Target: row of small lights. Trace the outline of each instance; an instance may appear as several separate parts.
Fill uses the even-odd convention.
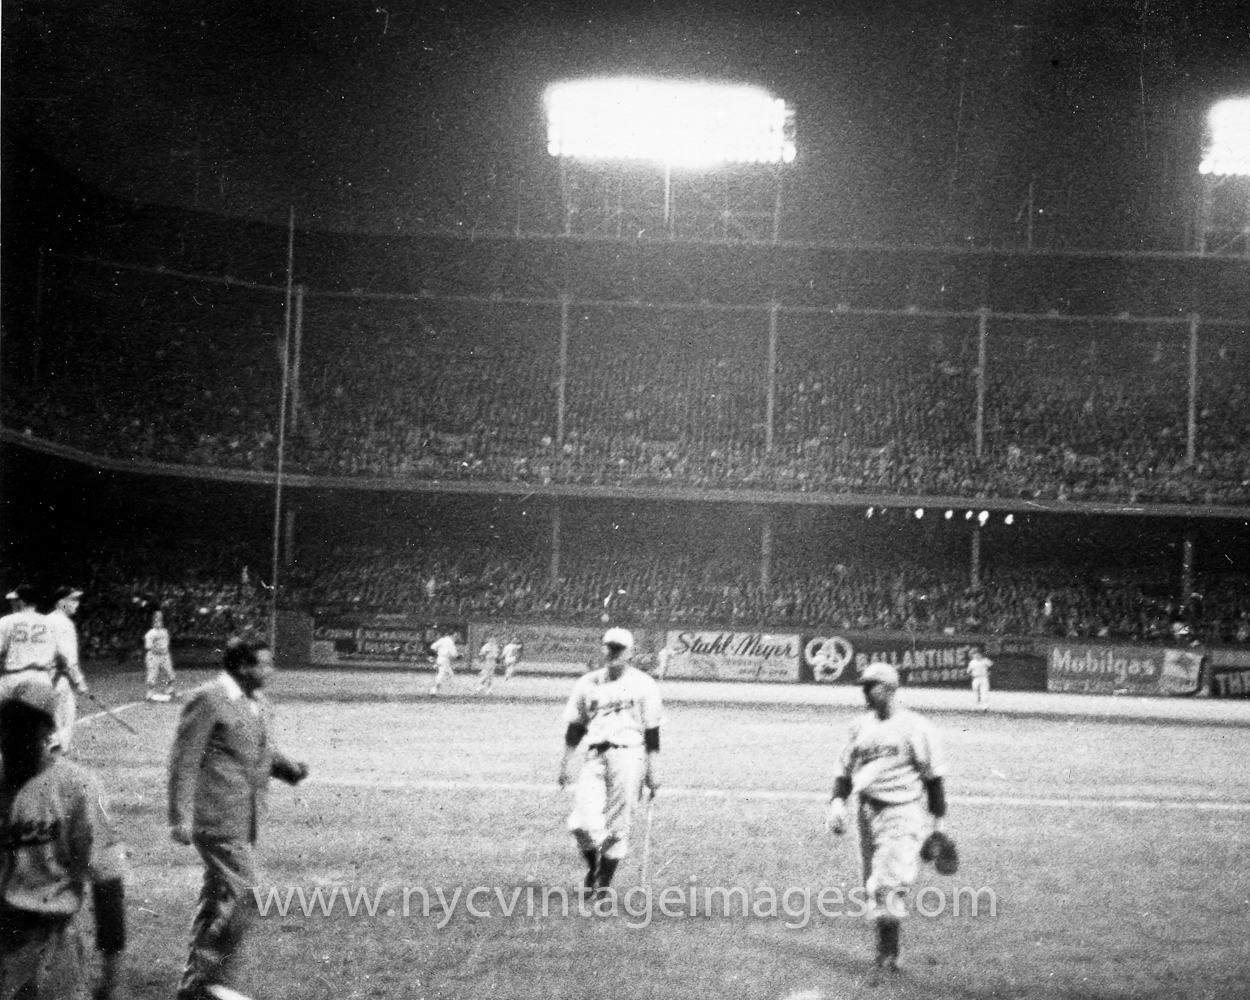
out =
[[[979,525],[983,526],[989,521],[991,514],[983,509],[978,515],[971,510],[967,510],[964,516],[965,520],[971,520],[975,517]],[[1007,525],[1015,524],[1014,514],[1008,512],[1003,519],[1003,523]],[[878,508],[871,506],[867,508],[866,517],[871,518],[878,513]],[[922,519],[925,513],[924,508],[916,508],[913,513],[917,520]],[[945,520],[953,520],[955,511],[947,509],[944,515]],[[879,513],[883,515],[888,512],[888,508],[883,507],[879,509]]]

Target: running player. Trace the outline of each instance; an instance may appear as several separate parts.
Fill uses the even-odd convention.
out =
[[[606,895],[618,863],[627,855],[632,813],[645,784],[653,798],[659,786],[658,754],[660,747],[661,699],[655,679],[631,665],[634,641],[630,631],[617,627],[608,629],[602,638],[606,665],[583,675],[576,682],[563,716],[566,724],[565,747],[557,780],[562,789],[572,781],[572,761],[584,739],[588,750],[576,785],[574,807],[567,821],[588,866],[584,885],[599,897]]]
[[[855,721],[840,755],[840,765],[826,819],[827,830],[838,835],[846,832],[847,801],[853,793],[859,794],[858,827],[863,877],[877,931],[876,963],[881,972],[896,971],[900,940],[900,918],[905,914],[905,895],[918,874],[920,849],[925,838],[946,813],[943,758],[932,726],[918,714],[893,704],[900,678],[894,667],[881,663],[868,664],[860,677],[869,711]]]
[[[87,885],[91,884],[97,947],[102,957],[102,971],[95,997],[108,1000],[114,996],[121,955],[125,948],[124,853],[103,810],[100,789],[91,773],[49,750],[54,730],[57,698],[51,683],[30,674],[0,701],[0,904],[0,998],[68,998],[78,996],[85,973],[79,920]]]
[[[504,667],[503,679],[507,680],[512,677],[516,669],[523,651],[523,643],[515,636],[504,645],[502,652],[502,660]]]
[[[986,656],[981,646],[974,646],[965,671],[971,676],[971,686],[975,699],[975,706],[982,711],[988,710],[988,697],[990,689],[989,674],[994,662]]]
[[[146,700],[158,702],[169,702],[174,695],[174,670],[170,648],[170,635],[163,622],[163,614],[159,609],[152,614],[152,626],[144,635]]]
[[[475,690],[479,692],[485,692],[492,686],[494,677],[499,665],[502,653],[497,637],[489,636],[479,651],[478,658],[481,664],[479,680]]]
[[[434,654],[437,672],[434,684],[430,691],[430,695],[438,695],[440,687],[446,680],[454,676],[453,660],[460,658],[462,654],[457,647],[458,633],[453,632],[436,639],[431,645],[431,650]]]

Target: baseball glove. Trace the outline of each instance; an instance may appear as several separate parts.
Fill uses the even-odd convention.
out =
[[[939,874],[946,875],[954,875],[959,869],[959,857],[955,843],[950,837],[939,831],[934,831],[927,837],[922,846],[920,856],[925,861],[931,862]]]

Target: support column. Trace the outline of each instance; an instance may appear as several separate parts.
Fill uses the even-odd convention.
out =
[[[760,508],[761,519],[761,547],[760,570],[760,584],[763,595],[767,598],[770,594],[771,584],[771,566],[773,551],[773,529],[771,505]]]
[[[295,562],[296,510],[288,506],[284,513],[285,520],[284,537],[284,565],[290,568]]]
[[[779,307],[775,298],[769,305],[768,365],[766,384],[765,444],[766,452],[771,454],[774,448],[774,433],[778,327],[778,315]]]
[[[1200,319],[1199,314],[1195,313],[1190,315],[1189,345],[1188,400],[1186,465],[1192,468],[1196,461],[1197,415],[1198,381],[1198,356]]]
[[[981,307],[978,319],[978,354],[976,396],[975,441],[975,457],[980,460],[983,456],[984,440],[984,414],[985,406],[988,323],[990,311],[987,307]]]
[[[970,573],[970,589],[979,593],[981,586],[980,576],[981,562],[981,526],[978,524],[974,526],[971,544]]]
[[[301,284],[295,288],[295,313],[293,351],[291,362],[291,377],[290,381],[291,407],[290,426],[292,433],[297,432],[301,405],[301,360],[305,289],[305,285]]]
[[[550,517],[551,521],[551,539],[549,573],[549,589],[555,590],[559,587],[561,554],[561,502],[559,496],[553,498]]]
[[[557,419],[556,444],[559,449],[563,447],[565,435],[566,384],[568,349],[570,296],[566,292],[561,294],[561,321],[557,365]]]
[[[1195,532],[1190,529],[1185,532],[1182,544],[1180,586],[1180,597],[1179,602],[1185,612],[1187,620],[1191,611],[1192,597],[1194,590],[1193,567],[1194,562]]]

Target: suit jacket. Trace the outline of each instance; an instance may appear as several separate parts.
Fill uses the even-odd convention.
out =
[[[271,775],[292,784],[300,778],[298,767],[272,744],[269,736],[270,708],[260,691],[252,699],[245,696],[233,678],[223,672],[218,678],[193,692],[182,712],[170,756],[168,779],[168,806],[170,826],[190,822],[194,836],[255,842],[264,810],[268,783]]]

